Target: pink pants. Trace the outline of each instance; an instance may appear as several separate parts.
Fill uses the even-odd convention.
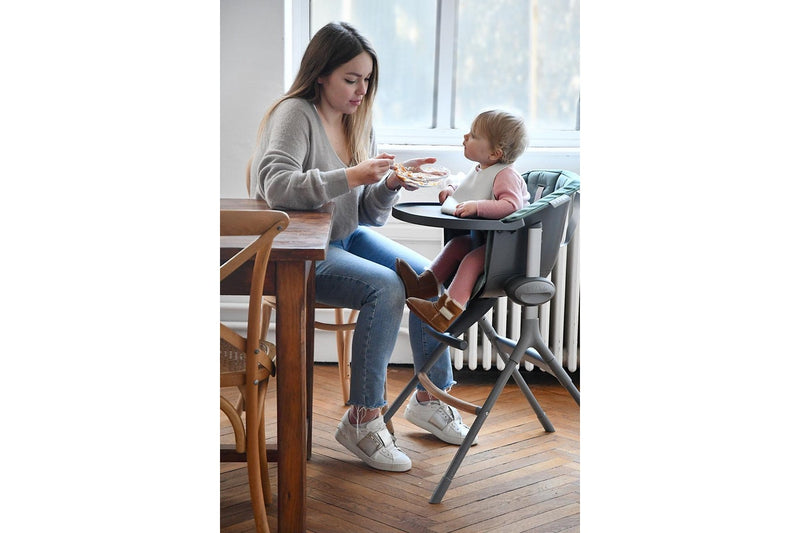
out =
[[[469,234],[451,239],[433,261],[430,268],[437,280],[442,284],[455,272],[455,276],[447,291],[448,295],[463,307],[468,302],[477,279],[483,271],[485,260],[485,244],[473,249],[473,243]]]

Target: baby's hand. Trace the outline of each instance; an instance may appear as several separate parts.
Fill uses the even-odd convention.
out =
[[[438,195],[439,203],[443,204],[448,197],[453,195],[454,190],[450,187],[447,187],[441,190],[440,190]]]
[[[469,217],[477,215],[477,201],[466,201],[458,204],[455,209],[454,215],[458,217]]]

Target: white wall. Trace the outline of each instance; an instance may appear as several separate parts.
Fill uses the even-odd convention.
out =
[[[253,146],[259,121],[270,104],[282,94],[285,86],[284,71],[291,71],[286,64],[292,37],[283,29],[287,27],[285,13],[291,13],[291,0],[223,0],[220,4],[221,9],[220,48],[220,107],[221,111],[220,152],[220,197],[234,198],[247,196],[244,171]],[[415,227],[391,218],[379,231],[432,259],[441,247],[441,229]],[[471,162],[464,159],[462,147],[398,145],[379,145],[379,150],[395,154],[400,161],[414,157],[433,156],[454,172],[467,172]],[[577,149],[530,149],[517,161],[516,167],[521,171],[537,168],[558,168],[579,172],[579,154]],[[335,360],[335,348],[331,348],[333,335],[317,331],[317,360]],[[222,315],[224,320],[234,322],[242,321],[242,304],[235,299],[223,299]],[[411,362],[406,334],[401,330],[392,362]],[[422,189],[415,192],[402,191],[401,201],[435,201],[436,190]]]
[[[220,8],[220,197],[246,197],[245,178],[245,167],[252,149],[259,122],[268,105],[283,92],[284,53],[284,0],[221,0]]]

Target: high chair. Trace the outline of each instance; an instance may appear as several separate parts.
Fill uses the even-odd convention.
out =
[[[554,375],[579,406],[580,394],[568,374],[545,343],[540,332],[538,307],[551,299],[555,293],[555,285],[547,278],[555,264],[560,247],[568,243],[577,227],[579,216],[580,181],[577,174],[564,170],[534,170],[523,174],[533,203],[500,220],[460,219],[441,214],[437,204],[398,204],[393,211],[394,217],[413,223],[443,227],[446,241],[467,229],[485,232],[486,256],[484,271],[478,280],[465,310],[443,334],[428,327],[425,331],[440,342],[427,363],[412,379],[389,408],[383,418],[388,421],[420,383],[431,394],[443,402],[476,416],[468,433],[430,499],[430,503],[440,503],[458,469],[500,394],[510,378],[514,378],[546,431],[552,433],[555,429],[518,370],[520,363],[525,360]],[[458,337],[476,323],[505,363],[487,399],[479,406],[459,399],[436,387],[427,376],[428,371],[449,346],[463,350],[468,346],[466,342]],[[497,332],[485,315],[502,295],[523,307],[520,337],[517,341],[507,338]]]

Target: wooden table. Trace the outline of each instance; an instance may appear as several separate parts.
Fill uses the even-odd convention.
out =
[[[332,207],[327,206],[318,211],[286,211],[290,219],[289,227],[278,235],[274,241],[265,282],[264,294],[276,296],[277,400],[278,531],[284,533],[306,532],[306,460],[310,454],[312,381],[314,334],[315,262],[325,258],[330,235]],[[221,294],[249,294],[249,284],[246,278],[248,268],[242,267],[240,277],[233,275],[221,285]],[[231,256],[253,239],[245,237],[226,237],[221,240],[220,251],[222,261]],[[220,209],[266,209],[266,203],[260,200],[240,199],[220,199]],[[268,455],[272,461],[276,453],[271,449]]]

